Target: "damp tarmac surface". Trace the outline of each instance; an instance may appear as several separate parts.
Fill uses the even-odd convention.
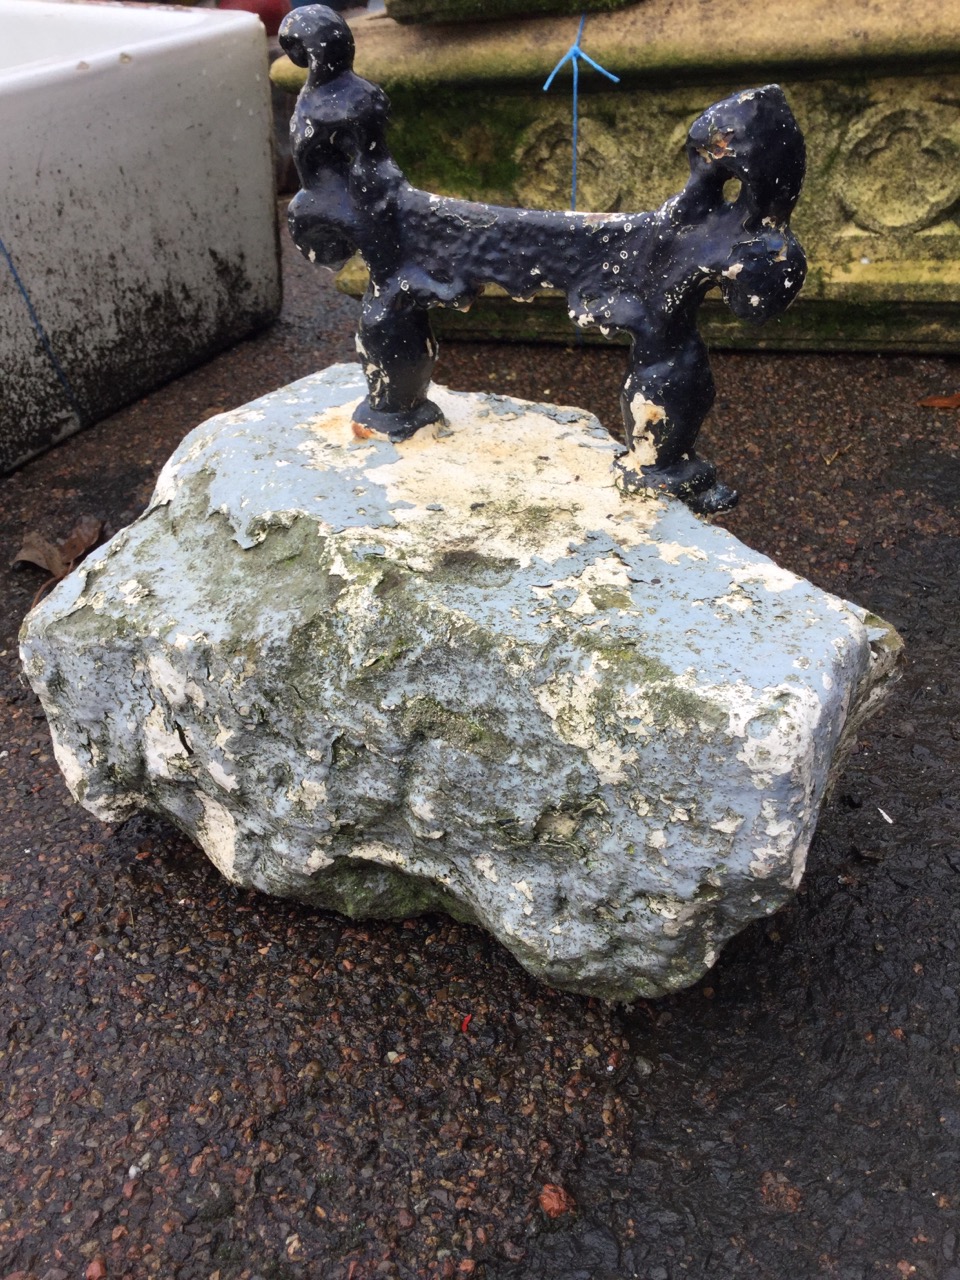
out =
[[[870,607],[897,625],[908,646],[902,683],[868,727],[821,821],[797,901],[736,938],[701,985],[673,998],[614,1007],[540,987],[484,933],[439,917],[366,924],[232,888],[182,835],[149,816],[110,830],[73,803],[54,764],[44,718],[17,667],[16,632],[43,573],[7,567],[27,530],[62,539],[85,514],[121,528],[144,506],[160,465],[198,421],[351,354],[356,305],[287,251],[285,312],[275,326],[0,481],[3,606],[0,663],[0,1280],[340,1280],[472,1276],[482,1280],[769,1280],[806,1277],[960,1279],[960,410],[918,408],[919,398],[960,389],[960,361],[915,356],[726,354],[713,359],[719,396],[700,445],[743,499],[724,523],[746,542],[823,587]],[[437,377],[449,386],[585,406],[615,424],[623,349],[446,345]]]

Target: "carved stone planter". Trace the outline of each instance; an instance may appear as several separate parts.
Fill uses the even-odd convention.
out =
[[[740,329],[718,308],[703,326],[713,345],[811,348],[956,350],[960,331],[960,230],[955,219],[960,193],[960,10],[927,0],[910,7],[747,0],[649,0],[616,13],[591,15],[583,48],[622,79],[616,88],[585,71],[580,80],[579,209],[609,210],[654,208],[683,181],[685,131],[704,104],[752,83],[780,82],[808,142],[809,174],[793,223],[812,265],[803,294],[785,318],[757,333]],[[499,203],[557,207],[569,202],[571,113],[568,80],[544,95],[540,87],[577,32],[573,18],[465,25],[440,35],[426,26],[400,26],[380,16],[355,23],[358,73],[385,85],[393,106],[392,149],[413,183],[431,190]],[[488,338],[569,338],[562,298],[545,295],[535,307],[519,309],[490,295],[468,315],[444,316],[446,330]]]

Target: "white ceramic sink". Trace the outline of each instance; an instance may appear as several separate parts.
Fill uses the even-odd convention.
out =
[[[277,314],[280,296],[266,45],[260,22],[249,13],[127,4],[0,0],[0,470],[7,469],[241,337]]]

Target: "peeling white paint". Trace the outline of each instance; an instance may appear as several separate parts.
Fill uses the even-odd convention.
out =
[[[751,770],[758,790],[768,788],[776,778],[791,774],[802,780],[811,774],[814,762],[813,747],[815,734],[823,709],[816,692],[807,685],[777,685],[765,690],[762,702],[757,708],[757,715],[763,710],[772,711],[774,719],[767,733],[757,736],[746,736],[737,757]]]
[[[752,563],[735,566],[730,570],[731,582],[737,585],[755,584],[763,587],[771,593],[787,592],[803,581],[795,574],[771,561],[764,559]]]
[[[160,706],[154,706],[144,720],[142,732],[143,736],[144,760],[148,774],[160,778],[171,778],[170,761],[177,758],[187,758],[188,752],[178,734],[167,728],[163,711]]]
[[[152,681],[168,703],[175,707],[181,707],[187,700],[186,677],[174,669],[169,660],[160,653],[151,653],[147,659],[147,667]]]
[[[187,679],[184,684],[184,689],[186,696],[190,701],[198,710],[202,711],[206,705],[206,697],[201,687],[192,679]]]
[[[657,460],[657,446],[652,428],[666,421],[666,413],[664,407],[649,399],[638,391],[630,399],[630,412],[634,424],[633,443],[626,460],[631,467],[653,466]]]
[[[236,789],[238,784],[236,776],[228,774],[220,763],[215,760],[210,760],[207,764],[207,769],[210,775],[219,786],[228,791],[232,791]]]
[[[602,733],[599,727],[594,702],[603,682],[595,657],[577,675],[567,672],[559,674],[552,680],[536,686],[535,695],[541,708],[555,723],[562,738],[583,750],[602,784],[613,784],[624,781],[626,766],[637,760],[636,748],[626,748],[614,738]]]
[[[713,603],[741,614],[749,611],[755,607],[754,603],[748,595],[738,588],[726,595],[718,597]]]
[[[685,545],[675,542],[661,541],[655,543],[660,558],[668,564],[677,565],[683,557],[696,561],[707,561],[707,553],[700,547],[693,545]]]
[[[351,848],[348,854],[350,858],[370,861],[386,865],[406,868],[408,860],[405,855],[398,850],[379,842],[371,841],[356,844]]]
[[[51,740],[55,758],[62,773],[67,786],[74,798],[78,798],[81,785],[86,773],[83,765],[76,754],[57,732],[55,722],[50,722]]]
[[[200,844],[209,858],[227,879],[235,883],[242,882],[235,869],[237,830],[235,819],[225,806],[202,791],[195,792],[201,804],[203,813],[198,825],[197,833]]]
[[[303,778],[297,786],[288,789],[287,796],[290,801],[311,813],[320,807],[326,806],[327,800],[327,790],[324,782],[311,778]]]
[[[447,545],[482,543],[485,554],[529,564],[534,557],[555,561],[565,558],[570,541],[582,542],[587,534],[606,527],[622,503],[611,467],[611,449],[607,441],[554,421],[544,414],[526,413],[523,432],[518,432],[505,405],[494,415],[480,399],[432,387],[431,396],[443,411],[446,423],[424,428],[396,447],[398,460],[367,470],[366,481],[382,490],[399,528],[378,530],[378,538],[399,547],[426,549],[418,529],[425,524],[443,529]],[[332,467],[342,458],[353,466],[364,462],[351,429],[352,403],[311,420],[312,450],[318,466]],[[641,544],[658,508],[656,498],[634,502],[635,521],[625,533],[628,546]],[[434,511],[438,494],[443,494],[443,512]],[[537,521],[529,517],[531,509],[543,513]]]
[[[191,635],[182,633],[178,633],[174,636],[172,641],[173,647],[179,651],[183,652],[191,647],[203,642],[207,639],[206,634],[202,632],[198,632]]]
[[[498,884],[499,878],[495,865],[491,856],[485,853],[478,856],[474,859],[474,864],[479,872],[492,884]]]
[[[409,804],[410,809],[413,815],[421,821],[428,823],[435,821],[435,812],[432,804],[421,797],[415,797],[410,799]]]
[[[739,831],[743,824],[744,820],[742,816],[728,812],[724,817],[711,824],[711,829],[725,835],[734,835]]]
[[[213,721],[216,726],[217,730],[216,734],[213,739],[216,746],[222,750],[226,747],[227,743],[235,736],[235,728],[223,724],[219,713],[214,713]]]
[[[555,597],[557,592],[574,590],[577,594],[573,602],[565,606],[565,613],[581,619],[597,612],[597,606],[591,594],[602,588],[612,588],[623,596],[623,611],[630,614],[632,584],[625,564],[618,556],[608,555],[587,566],[580,574],[559,579],[547,587],[533,587],[532,592],[535,597],[546,600]]]
[[[131,606],[141,602],[149,596],[149,590],[142,584],[138,580],[134,578],[122,584],[118,588],[118,592],[127,604]]]

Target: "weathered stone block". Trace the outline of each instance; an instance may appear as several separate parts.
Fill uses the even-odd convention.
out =
[[[889,680],[900,643],[887,625],[780,568],[671,500],[624,494],[615,483],[615,442],[584,412],[433,389],[449,420],[396,445],[351,426],[352,409],[366,389],[358,366],[337,366],[197,427],[166,464],[147,513],[84,563],[29,616],[22,634],[23,663],[49,717],[57,756],[74,796],[103,820],[121,821],[143,807],[163,814],[190,834],[231,881],[363,916],[395,917],[437,908],[488,927],[532,973],[554,985],[616,999],[658,995],[698,980],[733,932],[782,904],[797,886],[832,767]]]

